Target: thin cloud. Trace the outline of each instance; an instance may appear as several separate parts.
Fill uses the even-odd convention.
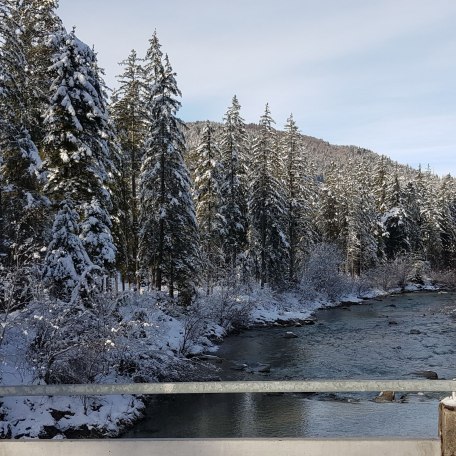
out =
[[[336,142],[360,145],[387,154],[400,161],[409,161],[407,150],[432,151],[432,140],[441,151],[453,149],[452,154],[439,156],[435,169],[444,167],[456,175],[456,141],[450,123],[456,113],[456,96],[454,86],[456,75],[455,53],[456,49],[456,2],[449,0],[385,0],[379,2],[367,2],[363,0],[289,0],[282,2],[267,0],[231,0],[227,2],[208,0],[172,0],[164,2],[109,0],[60,0],[60,11],[67,26],[76,25],[79,36],[98,50],[101,65],[106,68],[108,85],[115,86],[120,69],[117,65],[134,48],[142,54],[155,27],[178,75],[178,82],[184,96],[181,114],[184,120],[206,119],[221,120],[233,94],[237,94],[242,105],[244,119],[257,122],[268,100],[278,126],[282,126],[292,110],[303,132]]]

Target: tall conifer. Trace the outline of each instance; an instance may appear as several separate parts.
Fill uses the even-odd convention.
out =
[[[281,176],[280,169],[281,165],[276,140],[276,135],[272,126],[274,122],[270,114],[269,107],[267,104],[265,112],[260,121],[260,129],[253,148],[250,176],[249,203],[251,238],[251,249],[257,269],[258,278],[262,287],[267,283],[277,287],[286,279],[288,263],[288,250],[289,246],[286,223],[286,203],[282,183],[277,176]]]
[[[182,131],[183,125],[176,115],[181,103],[177,99],[181,94],[167,56],[163,58],[156,33],[154,33],[146,58],[146,83],[150,94],[147,106],[148,131],[140,176],[140,235],[139,240],[142,269],[147,271],[156,288],[161,289],[164,283],[168,285],[169,293],[173,297],[176,284],[183,302],[187,304],[193,293],[199,259],[197,225],[194,206],[191,194],[191,186],[189,173],[184,161],[185,141]]]

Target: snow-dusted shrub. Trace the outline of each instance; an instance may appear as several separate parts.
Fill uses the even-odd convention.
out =
[[[436,284],[442,286],[452,288],[456,288],[456,271],[452,270],[446,270],[442,271],[433,271],[429,274],[429,278]]]
[[[253,307],[253,302],[249,299],[244,299],[245,295],[250,293],[252,290],[243,290],[243,286],[233,282],[226,285],[220,286],[215,289],[213,295],[207,298],[207,305],[210,310],[210,316],[215,322],[226,330],[241,326],[249,320],[250,314]]]
[[[351,286],[350,279],[345,275],[340,272],[344,259],[341,251],[336,245],[327,243],[315,244],[311,250],[304,265],[300,285],[306,294],[311,294],[313,290],[317,294],[332,301],[336,301],[345,294],[349,293]]]
[[[41,283],[39,279],[39,270],[38,265],[31,265],[27,266],[13,265],[6,268],[0,264],[0,312],[9,312],[24,306],[38,296],[41,291]]]
[[[366,275],[373,285],[386,291],[392,288],[399,287],[403,289],[409,281],[417,281],[417,277],[421,277],[423,270],[422,262],[418,262],[411,256],[403,255],[405,256],[399,256],[395,259],[391,261],[381,263],[376,267],[368,271]]]
[[[413,262],[413,269],[411,275],[410,280],[415,283],[423,284],[430,279],[432,272],[431,266],[429,262],[421,259],[415,259]]]
[[[69,306],[60,301],[46,302],[35,309],[33,320],[35,324],[35,337],[30,347],[29,356],[30,361],[37,368],[37,377],[46,383],[91,383],[96,382],[99,376],[108,373],[111,363],[114,344],[110,330],[115,323],[110,302],[107,298],[99,296],[92,304],[90,309],[82,305],[75,305]]]
[[[356,276],[352,278],[351,279],[351,285],[352,291],[356,296],[361,297],[365,295],[368,292],[374,287],[374,285],[370,277],[366,275],[362,275],[360,276]]]
[[[39,279],[39,273],[37,265],[25,266],[14,265],[7,268],[0,266],[0,346],[2,343],[10,322],[10,315],[16,311],[24,308],[33,301],[39,299],[42,295],[41,281]]]
[[[198,310],[192,308],[183,318],[183,331],[179,351],[180,354],[184,355],[188,354],[191,347],[204,334],[206,325],[204,321],[203,316]]]

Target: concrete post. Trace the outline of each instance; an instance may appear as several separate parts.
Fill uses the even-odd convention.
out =
[[[442,456],[456,456],[456,398],[454,392],[452,397],[448,397],[442,400],[439,405],[439,434],[441,442],[441,452]]]

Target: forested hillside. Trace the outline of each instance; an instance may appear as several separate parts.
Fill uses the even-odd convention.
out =
[[[344,270],[351,275],[358,275],[386,261],[391,261],[401,256],[410,255],[428,262],[436,270],[455,268],[455,180],[449,175],[441,178],[427,169],[414,169],[368,150],[354,146],[336,146],[315,138],[299,134],[291,117],[282,130],[274,129],[276,149],[271,154],[277,154],[279,162],[273,172],[281,180],[282,188],[289,191],[287,213],[293,217],[293,207],[300,203],[304,209],[297,217],[296,222],[301,228],[300,240],[293,244],[302,251],[298,258],[304,259],[311,245],[326,242],[336,245],[342,250],[345,261]],[[253,174],[255,141],[262,133],[261,125],[245,125],[246,135],[244,156],[246,175]],[[188,124],[187,136],[189,147],[188,163],[191,169],[206,124],[202,122]],[[214,144],[222,142],[224,123],[211,123],[214,130]],[[247,194],[254,189],[251,181],[246,187]],[[296,189],[292,195],[291,188],[295,183]],[[288,241],[294,236],[288,231]],[[192,174],[198,178],[196,169]],[[294,255],[291,248],[289,255]]]
[[[180,92],[169,60],[154,32],[144,59],[132,51],[123,63],[118,87],[108,99],[95,52],[62,26],[53,2],[2,2],[1,93],[1,250],[3,272],[16,267],[23,286],[39,277],[50,297],[66,301],[89,300],[91,294],[110,287],[128,287],[167,288],[171,297],[177,292],[182,304],[189,305],[200,285],[209,291],[228,278],[245,282],[251,279],[280,289],[296,283],[312,246],[324,242],[338,247],[344,259],[343,271],[356,276],[386,261],[411,254],[438,269],[452,268],[455,260],[455,186],[452,177],[439,178],[428,171],[414,170],[355,146],[335,146],[302,134],[291,115],[285,126],[276,125],[268,105],[258,124],[245,125],[236,96],[221,123],[199,122],[186,125],[178,118]],[[22,301],[29,299],[23,290]]]

